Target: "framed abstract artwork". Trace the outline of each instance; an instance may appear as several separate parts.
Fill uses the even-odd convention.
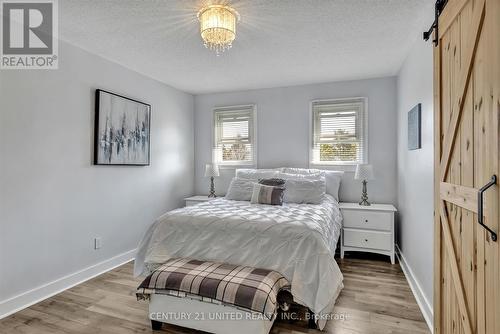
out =
[[[146,103],[129,98],[99,89],[96,90],[95,109],[94,152],[94,165],[113,165],[146,166],[150,164],[150,136],[151,114],[151,105]]]
[[[408,150],[415,150],[421,148],[421,104],[419,103],[413,108],[408,112]]]

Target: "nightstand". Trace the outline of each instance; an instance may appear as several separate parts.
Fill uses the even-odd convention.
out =
[[[361,251],[381,254],[389,256],[392,264],[395,264],[394,227],[394,215],[397,210],[393,205],[379,204],[373,204],[369,206],[361,206],[356,203],[340,203],[340,207],[343,217],[343,224],[341,236],[341,258],[344,258],[344,251]]]
[[[201,195],[197,196],[194,196],[183,199],[185,200],[185,207],[190,206],[203,202],[204,202],[215,199],[213,197],[211,198],[205,195]]]

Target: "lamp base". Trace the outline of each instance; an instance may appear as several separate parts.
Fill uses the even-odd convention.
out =
[[[215,177],[211,177],[210,191],[208,197],[209,198],[215,198],[217,197],[215,193],[214,178]]]
[[[372,203],[368,202],[367,188],[367,181],[365,180],[363,180],[362,185],[363,183],[362,191],[361,202],[359,202],[359,205],[362,206],[370,206],[371,204]]]

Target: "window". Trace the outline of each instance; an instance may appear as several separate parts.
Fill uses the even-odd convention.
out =
[[[331,100],[314,101],[312,104],[312,147],[311,164],[320,165],[353,165],[367,162],[367,150],[365,100],[364,98],[357,98],[353,99]]]
[[[214,109],[214,139],[213,162],[222,165],[244,165],[251,166],[255,165],[256,158],[255,131],[255,106],[251,105],[244,106],[224,107]]]

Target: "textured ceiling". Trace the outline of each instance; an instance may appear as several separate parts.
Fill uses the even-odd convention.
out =
[[[241,13],[241,20],[237,27],[237,37],[232,48],[219,57],[204,47],[200,37],[196,12],[209,1],[183,0],[64,0],[59,2],[61,39],[177,88],[194,94],[284,86],[395,75],[416,38],[420,35],[426,17],[431,17],[433,0],[234,0],[231,5]]]

